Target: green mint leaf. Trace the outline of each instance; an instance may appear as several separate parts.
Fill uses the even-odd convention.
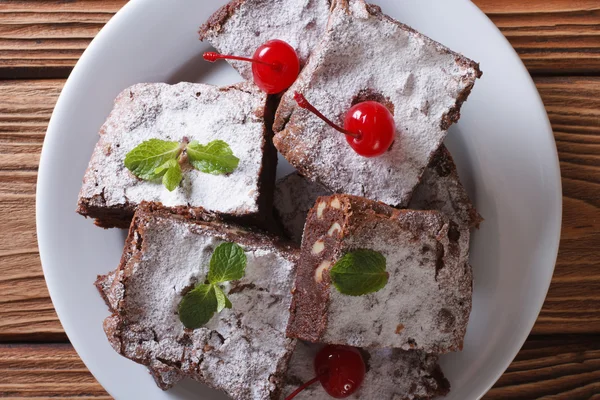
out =
[[[168,170],[169,169],[174,167],[177,165],[179,165],[177,159],[169,159],[169,160],[165,162],[165,163],[158,167],[154,170],[154,174],[157,176],[163,176]]]
[[[209,272],[207,277],[209,282],[214,284],[222,282],[237,280],[241,279],[244,275],[247,262],[247,259],[243,249],[238,245],[234,243],[221,243],[215,250],[211,258]]]
[[[161,177],[155,173],[157,169],[171,159],[177,159],[181,151],[179,142],[173,141],[165,141],[157,139],[151,139],[141,143],[127,154],[124,161],[125,166],[137,177],[146,180],[152,180]]]
[[[187,147],[187,153],[189,161],[194,167],[202,172],[216,175],[232,173],[238,166],[240,160],[233,153],[229,145],[225,142],[221,140],[215,140],[205,145],[201,145],[196,141],[192,141]]]
[[[180,165],[177,159],[171,159],[159,167],[155,169],[155,174],[158,176],[162,175],[162,181],[165,187],[170,191],[175,190],[179,185],[183,177]]]
[[[381,253],[371,250],[356,250],[346,254],[340,259],[336,263],[330,271],[331,278],[334,285],[340,293],[352,296],[359,296],[379,291],[387,284],[389,278],[389,274],[386,270],[386,259]]]
[[[217,312],[219,313],[225,308],[231,309],[232,308],[232,304],[223,291],[218,285],[214,285],[214,288],[217,300]]]
[[[178,308],[180,320],[187,329],[196,329],[206,324],[214,315],[218,308],[218,300],[213,285],[207,284],[200,284],[184,296],[180,303]]]
[[[198,285],[183,297],[178,307],[180,320],[187,329],[196,329],[207,323],[214,316],[215,312],[219,313],[226,308],[232,308],[232,304],[223,291],[217,284],[223,282],[241,279],[244,275],[247,262],[246,256],[242,248],[238,245],[234,243],[222,243],[215,249],[211,258],[209,272],[207,278],[210,283]],[[161,166],[157,173],[162,173],[166,170],[165,176],[175,167],[171,162],[170,165]]]

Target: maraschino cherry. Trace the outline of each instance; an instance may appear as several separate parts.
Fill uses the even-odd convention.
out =
[[[336,130],[346,135],[346,140],[356,153],[365,157],[375,157],[384,154],[391,146],[394,141],[395,133],[395,124],[393,116],[389,110],[382,104],[374,101],[367,101],[359,103],[350,108],[345,117],[343,128],[335,124],[321,113],[311,104],[306,99],[302,94],[295,92],[294,98],[300,107],[308,110],[314,114]]]
[[[292,400],[297,395],[309,386],[320,380],[324,389],[331,397],[338,398],[345,398],[353,394],[360,386],[363,382],[366,370],[364,362],[360,352],[356,349],[351,347],[334,345],[328,345],[319,351],[314,360],[314,366],[316,377],[307,382],[292,393],[287,396],[285,400]]]
[[[213,52],[204,53],[204,59],[211,62],[215,62],[219,59],[226,59],[251,62],[253,75],[255,84],[262,90],[269,94],[277,94],[289,88],[294,82],[298,76],[300,68],[300,64],[299,59],[293,47],[284,41],[275,39],[267,42],[258,48],[255,52],[252,58],[243,57],[228,55],[223,55]]]

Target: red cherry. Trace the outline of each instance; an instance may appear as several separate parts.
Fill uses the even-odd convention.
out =
[[[349,131],[359,133],[359,138],[348,136],[346,138],[351,147],[359,154],[366,157],[375,157],[384,154],[390,147],[394,141],[395,131],[395,122],[392,115],[388,109],[380,103],[373,101],[366,101],[355,105],[347,112],[344,122],[344,128]]]
[[[355,392],[363,382],[366,370],[363,359],[359,351],[355,348],[343,346],[330,345],[323,348],[317,355],[314,362],[315,370],[323,387],[328,394],[335,398],[346,398]]]
[[[315,372],[317,376],[304,384],[284,399],[291,400],[307,387],[319,380],[325,390],[331,397],[338,398],[345,398],[356,392],[364,380],[366,369],[363,359],[360,353],[357,349],[351,347],[334,345],[328,345],[319,351],[316,356],[314,362]]]
[[[255,52],[252,58],[218,54],[213,52],[204,53],[204,59],[211,62],[214,62],[219,59],[227,59],[252,62],[252,70],[255,84],[262,90],[269,94],[277,94],[289,88],[295,81],[299,73],[300,67],[299,59],[293,47],[284,41],[275,39],[267,42],[258,48]]]
[[[339,127],[321,113],[311,104],[306,99],[302,94],[295,92],[294,97],[300,107],[308,110],[313,113],[333,128],[346,135],[346,140],[356,153],[365,157],[373,157],[383,155],[391,146],[394,141],[395,133],[395,124],[393,116],[389,110],[380,103],[373,101],[367,101],[359,103],[350,108],[344,120],[344,128]]]

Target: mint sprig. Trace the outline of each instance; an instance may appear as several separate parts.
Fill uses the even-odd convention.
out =
[[[166,188],[170,191],[175,190],[179,185],[183,177],[181,167],[179,163],[176,159],[170,159],[162,165],[155,170],[155,174],[162,175],[162,182]]]
[[[180,319],[186,328],[192,329],[196,329],[207,323],[213,316],[217,310],[218,304],[213,285],[207,284],[198,285],[184,296],[179,305],[179,313]]]
[[[214,283],[219,283],[228,281],[239,280],[245,275],[245,267],[247,263],[247,258],[242,248],[238,245],[234,243],[221,243],[215,250],[211,258],[209,272],[207,277],[209,282]]]
[[[124,162],[125,166],[137,177],[146,180],[153,180],[163,176],[156,172],[159,168],[170,160],[177,160],[181,152],[180,143],[173,141],[165,141],[157,139],[151,139],[141,143],[126,155]]]
[[[166,141],[158,139],[151,139],[143,142],[127,153],[124,162],[125,166],[137,177],[144,180],[155,180],[162,178],[163,185],[170,191],[176,190],[183,178],[181,167],[182,153],[186,150],[188,162],[196,169],[202,172],[216,175],[232,173],[239,166],[239,159],[233,153],[229,145],[221,140],[214,140],[203,146],[195,140],[189,144],[186,142]]]
[[[206,324],[213,317],[215,313],[219,313],[226,308],[232,308],[232,303],[227,297],[222,288],[217,284],[244,278],[247,261],[246,256],[242,248],[238,245],[234,243],[223,243],[216,247],[211,257],[206,283],[199,284],[182,298],[178,308],[180,319],[184,326],[189,329],[196,329]]]
[[[205,173],[214,174],[228,174],[233,172],[238,166],[240,160],[233,153],[229,145],[225,142],[221,140],[215,140],[205,145],[200,145],[197,141],[193,141],[188,145],[187,150],[188,158],[193,166],[197,169]]]
[[[231,309],[232,308],[232,304],[223,291],[218,285],[212,285],[215,291],[215,294],[217,302],[217,310],[215,310],[219,313],[225,308]]]
[[[386,270],[386,259],[381,253],[371,250],[356,250],[346,254],[338,260],[330,271],[330,275],[333,284],[340,293],[351,296],[360,296],[381,290],[387,283],[389,279],[389,274]]]

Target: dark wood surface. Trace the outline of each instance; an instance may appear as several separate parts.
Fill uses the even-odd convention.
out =
[[[530,337],[512,365],[485,398],[490,399],[600,399],[600,0],[475,0],[501,29],[519,53],[532,74],[545,104],[552,123],[560,157],[564,194],[563,228],[558,262],[547,300]],[[86,46],[104,24],[126,2],[122,0],[18,0],[0,0],[0,221],[3,227],[0,231],[0,397],[12,399],[54,398],[77,399],[110,399],[87,371],[69,344],[51,304],[41,270],[35,232],[35,190],[38,160],[48,120],[66,77]]]
[[[535,74],[561,74],[565,75],[586,74],[597,74],[600,70],[600,2],[596,0],[476,0],[473,2],[480,7],[501,30],[515,48],[530,71]]]

